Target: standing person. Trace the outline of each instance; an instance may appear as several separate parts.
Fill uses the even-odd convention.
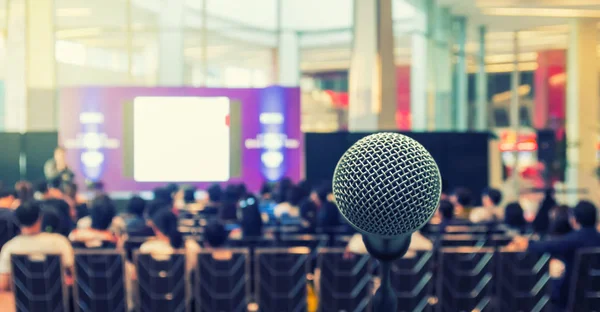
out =
[[[44,173],[47,180],[52,180],[58,178],[64,183],[68,183],[73,182],[74,177],[74,173],[69,167],[66,160],[66,154],[65,150],[61,147],[57,147],[54,151],[53,157],[46,162],[44,166]]]

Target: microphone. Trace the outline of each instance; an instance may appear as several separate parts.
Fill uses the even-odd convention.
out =
[[[339,211],[349,224],[362,234],[368,253],[379,261],[381,270],[381,285],[372,299],[373,311],[397,311],[397,297],[390,283],[390,271],[392,261],[401,258],[409,248],[411,235],[429,221],[437,209],[441,192],[441,177],[437,164],[427,150],[419,143],[413,139],[399,133],[377,133],[363,138],[350,147],[342,156],[335,169],[333,179],[333,192]]]

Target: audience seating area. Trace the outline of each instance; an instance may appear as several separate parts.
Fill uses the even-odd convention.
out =
[[[307,285],[317,283],[319,311],[369,311],[369,300],[373,293],[375,262],[367,255],[348,256],[341,248],[319,248],[316,253],[318,274],[314,280],[306,279],[311,270],[311,249],[302,246],[289,248],[256,247],[252,259],[248,248],[224,249],[226,257],[216,257],[212,250],[206,249],[199,253],[195,274],[189,277],[185,271],[186,255],[181,252],[161,256],[133,252],[137,283],[133,289],[140,311],[188,311],[194,306],[195,311],[245,311],[255,303],[259,311],[307,311]],[[544,311],[549,299],[549,256],[473,247],[457,247],[431,251],[411,252],[392,266],[393,284],[398,296],[400,311],[500,311]],[[76,249],[72,291],[75,311],[127,311],[125,264],[126,254],[118,251]],[[18,311],[59,311],[71,305],[68,295],[72,289],[65,287],[59,255],[13,255],[12,260],[14,271],[15,294]],[[576,275],[572,282],[572,311],[593,311],[592,307],[598,307],[598,272],[600,268],[600,249],[580,251]],[[250,288],[250,273],[255,273],[254,292]]]

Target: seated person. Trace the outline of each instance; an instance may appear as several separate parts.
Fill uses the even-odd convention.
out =
[[[203,244],[205,248],[217,249],[225,246],[229,235],[224,226],[220,223],[216,222],[212,222],[207,225],[204,230],[203,237]]]
[[[494,223],[503,218],[502,208],[499,206],[502,200],[502,195],[500,191],[496,189],[485,189],[482,194],[482,202],[483,206],[472,210],[469,216],[469,220],[473,223]]]
[[[74,217],[76,217],[75,206],[71,207],[68,202],[64,200],[64,196],[59,188],[60,186],[60,180],[55,180],[50,182],[44,181],[37,185],[37,191],[42,195],[42,205],[45,207],[53,207],[60,213],[61,219],[61,226],[60,233],[66,237],[67,237],[75,226]]]
[[[291,218],[296,218],[300,216],[300,211],[298,206],[302,200],[302,190],[297,186],[291,186],[287,191],[285,201],[278,204],[274,207],[274,215],[277,219],[281,219],[284,215]]]
[[[70,240],[75,243],[79,243],[87,248],[99,248],[104,246],[113,247],[119,242],[118,238],[110,228],[116,213],[116,208],[112,200],[106,195],[102,195],[95,198],[92,202],[90,212],[91,226],[88,228],[80,228],[73,230],[69,236]]]
[[[518,202],[514,202],[507,205],[505,211],[504,225],[507,229],[507,234],[524,234],[529,231],[529,224],[526,220],[524,216],[524,211],[521,206]]]
[[[597,209],[593,203],[586,201],[581,201],[574,207],[574,218],[571,218],[573,227],[575,231],[565,235],[544,241],[534,241],[522,236],[517,236],[509,247],[520,250],[527,250],[528,252],[549,253],[551,256],[560,260],[564,263],[565,271],[563,277],[559,279],[554,283],[551,297],[554,304],[560,308],[565,308],[568,300],[569,287],[569,283],[575,262],[575,256],[577,251],[582,248],[600,247],[600,233],[596,230],[597,220]]]
[[[560,205],[560,206],[553,208],[550,213],[550,223],[549,232],[550,236],[554,237],[558,236],[562,236],[569,233],[573,231],[573,227],[571,226],[570,217],[570,207],[566,205]]]
[[[223,190],[219,184],[212,184],[207,190],[208,201],[205,203],[201,212],[201,215],[210,216],[217,216],[222,205],[223,195]]]
[[[142,198],[138,196],[133,196],[129,201],[127,207],[127,212],[123,213],[116,218],[114,222],[119,224],[122,232],[127,233],[138,232],[143,230],[147,227],[146,222],[144,216],[146,209],[146,201]]]
[[[14,212],[13,204],[17,201],[16,197],[16,193],[12,190],[5,189],[0,191],[0,220],[6,220],[14,225],[18,225]]]
[[[471,192],[469,189],[460,187],[456,189],[450,197],[450,201],[454,206],[455,216],[459,219],[464,219],[468,220],[469,215],[472,208],[473,201],[473,197]]]
[[[21,228],[21,234],[12,239],[4,245],[0,254],[0,291],[9,290],[11,286],[10,276],[11,270],[11,254],[20,253],[61,254],[63,266],[68,270],[72,269],[74,258],[73,250],[68,240],[60,234],[48,233],[42,233],[42,209],[40,204],[36,202],[27,202],[22,204],[14,211]]]
[[[174,213],[169,209],[160,209],[151,216],[150,225],[155,233],[155,237],[143,243],[140,247],[140,252],[145,253],[166,253],[168,254],[173,252],[178,249],[184,249],[186,253],[186,268],[188,273],[191,273],[197,262],[197,254],[200,249],[200,247],[196,241],[190,239],[184,240],[182,235],[178,230],[178,220]]]

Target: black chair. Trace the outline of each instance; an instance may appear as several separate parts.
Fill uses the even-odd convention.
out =
[[[167,311],[178,312],[189,311],[190,294],[188,277],[186,270],[186,258],[184,252],[180,251],[169,254],[157,254],[140,253],[139,251],[134,254],[135,263],[137,272],[138,312],[160,312]]]
[[[578,252],[575,259],[575,265],[572,276],[569,298],[568,311],[576,312],[583,311],[597,312],[600,311],[600,248],[592,248],[590,249],[583,249]]]
[[[107,311],[124,312],[128,312],[127,300],[124,276],[125,274],[125,254],[114,250],[76,250],[74,268],[75,281],[73,289],[75,311],[80,312],[102,312]]]
[[[491,303],[493,294],[493,279],[495,268],[493,261],[494,257],[494,253],[492,249],[482,248],[473,248],[464,247],[460,248],[443,248],[440,257],[440,264],[438,270],[437,278],[438,288],[437,286],[438,298],[437,311],[442,312],[473,311],[492,311],[493,307]]]
[[[227,258],[214,258],[212,250],[202,250],[198,256],[198,266],[196,271],[196,275],[194,291],[197,312],[217,312],[224,311],[239,312],[246,311],[248,302],[249,282],[249,272],[248,250],[238,249],[230,249],[225,252],[230,252]]]
[[[406,312],[411,311],[419,312],[422,311],[431,311],[432,307],[429,303],[434,289],[433,258],[434,252],[430,251],[410,251],[402,258],[397,260],[392,264],[391,275],[392,286],[395,290],[398,297],[398,311]]]
[[[496,290],[497,304],[499,311],[521,311],[525,312],[532,311],[544,311],[549,305],[550,295],[549,297],[550,283],[549,268],[550,256],[546,254],[540,254],[525,252],[503,252],[497,254],[496,260],[498,265],[498,270],[496,278],[497,286]]]
[[[358,312],[369,311],[369,302],[371,295],[371,263],[369,254],[359,255],[355,255],[348,259],[344,259],[344,249],[335,249],[321,248],[318,253],[317,260],[317,265],[321,273],[319,285],[319,311],[325,312],[352,311]]]
[[[20,233],[20,230],[16,222],[12,220],[6,219],[0,219],[0,250],[1,250],[4,244],[16,236]]]
[[[288,248],[293,247],[307,247],[312,250],[316,250],[318,247],[322,247],[327,241],[327,236],[323,235],[315,235],[305,234],[303,235],[288,235],[282,236],[280,240],[276,242],[279,248],[280,247]]]
[[[276,242],[273,238],[268,236],[262,237],[249,237],[238,239],[230,239],[227,244],[231,247],[236,248],[247,248],[249,252],[249,259],[250,267],[249,271],[250,285],[250,295],[253,297],[255,293],[255,277],[256,273],[255,258],[255,252],[257,248],[265,248],[272,247],[276,246]]]
[[[268,312],[295,312],[306,311],[307,307],[307,266],[310,254],[310,250],[306,246],[286,249],[258,249],[256,252],[256,270],[257,274],[256,283],[256,301],[259,307],[259,311]]]
[[[12,275],[13,287],[17,312],[59,311],[68,311],[68,297],[63,279],[64,275],[64,271],[61,261],[61,256],[57,254],[13,254],[11,257]]]
[[[133,262],[133,256],[136,251],[140,248],[142,244],[148,240],[148,237],[130,237],[124,241],[124,248],[126,252],[126,256],[128,261]]]

